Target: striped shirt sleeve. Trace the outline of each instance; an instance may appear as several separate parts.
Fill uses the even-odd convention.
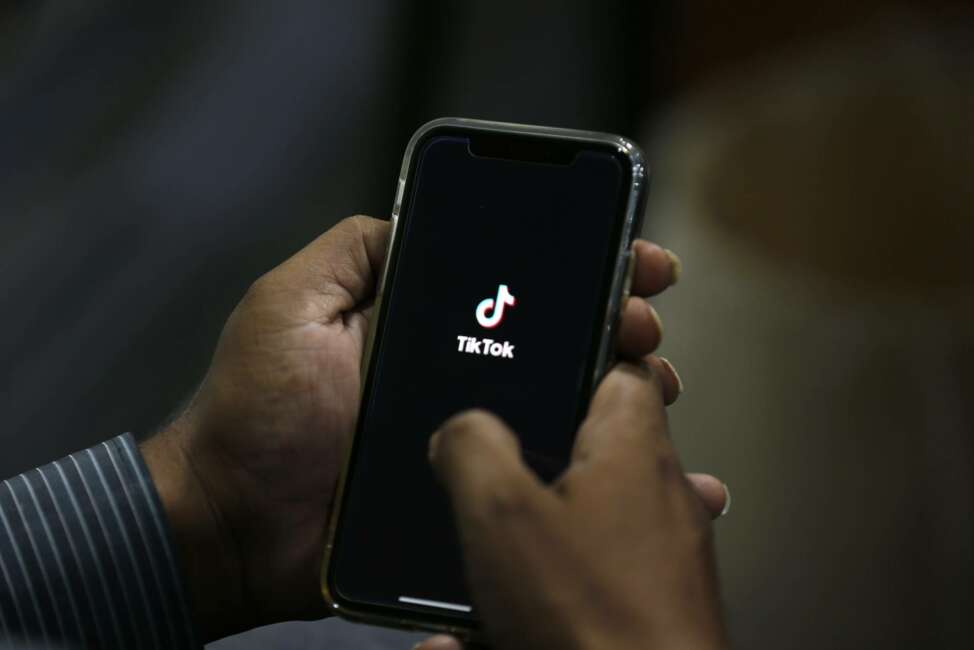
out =
[[[129,433],[0,483],[0,645],[25,641],[46,647],[200,649],[190,615],[161,504],[135,442]]]

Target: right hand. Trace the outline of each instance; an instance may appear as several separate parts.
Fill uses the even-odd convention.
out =
[[[607,375],[598,388],[576,440],[571,466],[553,486],[543,485],[523,462],[516,436],[499,418],[482,411],[465,412],[448,420],[430,440],[430,457],[435,471],[450,496],[465,555],[468,583],[491,646],[501,649],[616,650],[639,648],[713,649],[729,647],[722,614],[708,507],[684,474],[668,434],[661,367],[655,358],[639,365],[622,363]],[[456,640],[436,636],[423,644],[431,648],[457,647]]]

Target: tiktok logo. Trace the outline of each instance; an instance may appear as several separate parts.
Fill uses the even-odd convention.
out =
[[[506,306],[515,306],[516,302],[515,297],[510,293],[507,284],[500,284],[498,290],[496,298],[486,298],[479,303],[476,309],[476,317],[479,324],[483,327],[488,329],[492,329],[500,324],[504,316]]]
[[[480,338],[473,336],[457,335],[457,352],[487,357],[514,359],[515,346],[508,341],[498,341],[488,338]],[[475,312],[477,322],[484,328],[491,329],[497,327],[503,319],[506,307],[513,307],[516,303],[515,297],[510,293],[507,285],[500,284],[495,298],[488,298],[481,301],[478,305]]]

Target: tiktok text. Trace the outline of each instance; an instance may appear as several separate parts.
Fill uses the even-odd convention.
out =
[[[479,339],[476,337],[458,335],[458,351],[470,354],[514,359],[514,346],[508,342],[500,342],[487,338]]]

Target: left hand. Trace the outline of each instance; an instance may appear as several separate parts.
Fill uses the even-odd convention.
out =
[[[321,564],[336,482],[359,408],[360,366],[371,304],[389,238],[389,223],[359,215],[344,220],[288,260],[255,282],[228,320],[203,383],[188,408],[172,425],[143,444],[143,453],[161,497],[183,565],[197,625],[207,640],[280,620],[318,618],[328,614],[319,586]],[[624,309],[619,332],[619,353],[636,359],[654,350],[662,336],[658,318],[645,300],[630,299]],[[635,244],[636,262],[631,296],[644,297],[660,292],[675,280],[677,268],[672,257],[656,245],[641,240]],[[718,480],[704,476],[694,483],[712,510],[722,508],[723,491]],[[679,381],[670,365],[658,361],[666,401],[673,401],[679,392]]]

